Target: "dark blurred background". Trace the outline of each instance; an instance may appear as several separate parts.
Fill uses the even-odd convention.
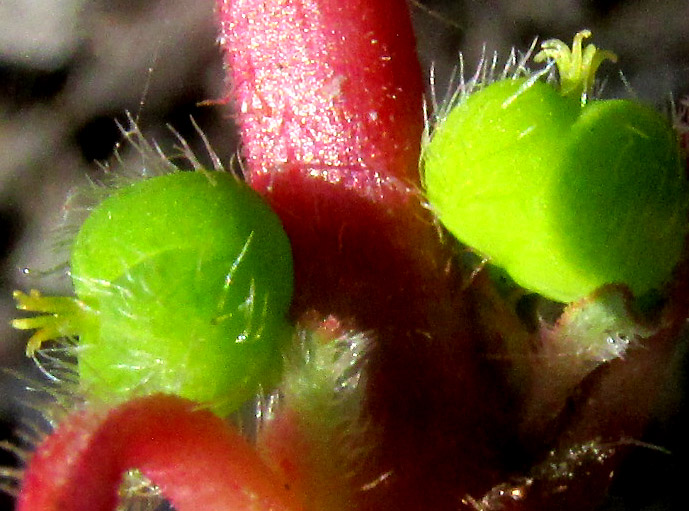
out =
[[[193,115],[226,165],[234,155],[236,139],[229,107],[197,105],[201,101],[223,98],[222,62],[215,41],[213,0],[0,0],[0,340],[0,366],[41,378],[23,355],[27,335],[13,331],[7,322],[16,315],[11,290],[37,287],[47,293],[67,293],[70,286],[63,269],[48,271],[64,262],[64,255],[53,247],[62,218],[64,202],[71,190],[99,177],[102,171],[97,162],[107,161],[122,138],[115,121],[126,123],[126,111],[136,118],[146,136],[156,140],[164,150],[173,151],[174,139],[166,126],[171,124],[203,156],[203,146],[189,119]],[[526,50],[535,37],[570,39],[581,28],[592,29],[596,45],[616,51],[620,65],[602,68],[602,74],[609,74],[605,94],[634,95],[663,109],[689,94],[689,0],[592,1],[588,0],[418,0],[410,3],[418,36],[423,69],[436,68],[436,88],[441,97],[459,52],[463,52],[468,69],[472,71],[483,50],[505,56],[512,46]],[[684,438],[689,431],[682,377],[667,391],[646,440],[670,450],[672,455],[641,448],[621,470],[606,509],[662,510],[686,508],[675,499],[683,497],[688,467]],[[13,375],[0,373],[0,438],[8,438],[26,409],[20,405],[25,385]],[[140,165],[135,152],[124,146],[120,154],[133,166]],[[10,499],[0,499],[0,509],[11,509]],[[0,464],[13,464],[12,457],[0,455]]]

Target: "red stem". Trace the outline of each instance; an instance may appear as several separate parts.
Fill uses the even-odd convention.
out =
[[[285,165],[309,169],[364,169],[411,182],[417,182],[417,164],[423,123],[422,110],[423,83],[421,70],[415,55],[415,42],[405,2],[397,0],[303,0],[287,2],[276,0],[220,0],[219,4],[221,20],[221,41],[228,48],[227,61],[233,73],[233,94],[239,106],[239,118],[249,178],[256,188],[264,190],[269,187],[272,174],[280,172]]]
[[[228,67],[230,93],[237,101],[236,118],[241,130],[247,181],[264,196],[279,215],[291,240],[295,264],[295,316],[331,314],[356,328],[374,332],[376,342],[368,358],[368,406],[374,422],[385,431],[379,473],[393,469],[395,476],[385,482],[385,496],[370,498],[371,509],[452,506],[457,494],[482,492],[493,483],[492,449],[504,441],[492,442],[508,409],[506,395],[479,352],[484,348],[473,328],[471,304],[462,291],[462,279],[454,265],[452,247],[444,242],[419,189],[418,161],[423,129],[423,85],[407,6],[405,0],[218,0],[222,42]],[[378,492],[361,494],[365,500]]]
[[[249,511],[257,508],[278,511],[297,511],[301,508],[294,496],[286,489],[241,436],[209,411],[201,410],[192,402],[172,396],[156,395],[130,401],[110,411],[88,410],[77,412],[66,418],[56,431],[38,446],[24,477],[22,490],[17,502],[17,511],[112,511],[116,507],[118,491],[124,472],[136,467],[157,486],[178,511],[194,511],[200,509]]]
[[[427,281],[429,272],[437,271],[446,262],[428,214],[421,205],[418,190],[418,162],[423,124],[422,108],[423,92],[422,74],[415,53],[415,42],[406,3],[401,0],[299,0],[295,1],[220,0],[221,40],[226,52],[231,91],[238,105],[237,120],[241,129],[246,176],[253,187],[265,196],[280,216],[292,242],[295,259],[297,314],[315,307],[325,314],[334,312],[367,325],[391,308],[390,295],[399,295],[399,288],[411,290]],[[395,299],[393,315],[399,316]],[[366,296],[366,304],[355,298]]]

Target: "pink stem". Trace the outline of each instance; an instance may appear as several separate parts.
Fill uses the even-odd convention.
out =
[[[390,296],[406,294],[429,280],[429,274],[443,268],[448,256],[441,248],[429,216],[421,204],[418,188],[418,162],[423,124],[423,82],[407,7],[403,0],[299,0],[288,2],[276,0],[220,0],[221,43],[226,51],[231,93],[238,105],[237,120],[241,130],[247,181],[266,197],[281,218],[291,240],[295,258],[297,314],[314,307],[324,313],[336,312],[366,325],[391,309]],[[396,299],[393,315],[399,316]],[[366,303],[356,299],[366,295]]]
[[[227,49],[227,62],[233,74],[233,94],[239,106],[239,120],[247,163],[248,177],[257,189],[269,188],[272,174],[283,172],[285,166],[296,166],[305,171],[338,168],[344,172],[367,169],[368,174],[397,178],[413,183],[417,181],[417,164],[423,123],[422,110],[423,83],[421,70],[415,55],[415,42],[405,2],[397,0],[302,0],[287,2],[276,0],[220,0],[219,4],[221,21],[221,42]]]
[[[125,471],[136,468],[160,488],[163,494],[179,511],[205,509],[234,511],[260,509],[279,511],[295,511],[301,509],[295,498],[265,465],[256,453],[238,433],[209,411],[199,410],[193,402],[167,395],[155,395],[130,401],[109,411],[87,409],[71,415],[39,445],[28,466],[16,507],[17,511],[112,511],[116,506],[119,488]]]
[[[482,344],[473,325],[471,300],[466,299],[451,245],[443,241],[419,189],[418,161],[423,129],[423,83],[406,1],[400,0],[218,0],[222,37],[228,68],[230,94],[237,102],[236,118],[241,130],[246,178],[279,215],[290,238],[294,255],[296,291],[293,311],[297,319],[313,313],[332,315],[356,328],[372,331],[376,342],[368,359],[368,406],[374,421],[386,432],[382,441],[379,471],[394,470],[395,476],[386,482],[385,496],[370,497],[378,492],[361,493],[373,509],[397,509],[451,504],[457,493],[482,491],[491,485],[495,474],[490,461],[496,457],[492,438],[510,409],[499,380],[494,379],[485,357],[479,356]]]

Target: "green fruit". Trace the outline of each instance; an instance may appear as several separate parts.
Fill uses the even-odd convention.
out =
[[[209,404],[221,414],[233,410],[257,390],[257,386],[275,381],[281,365],[281,344],[290,331],[286,318],[292,294],[292,263],[289,243],[278,218],[248,186],[227,173],[214,172],[180,172],[134,183],[118,190],[97,206],[83,224],[73,244],[71,271],[79,307],[70,320],[71,332],[79,336],[77,355],[81,382],[94,396],[109,400],[163,391]]]
[[[681,258],[687,231],[689,188],[675,132],[665,118],[644,105],[629,100],[585,101],[587,89],[573,87],[574,95],[566,96],[546,82],[509,79],[496,82],[463,100],[437,128],[424,154],[425,183],[428,199],[442,222],[455,237],[507,271],[519,285],[557,301],[568,302],[581,298],[606,283],[626,284],[636,296],[662,287]],[[591,74],[584,73],[587,84]]]

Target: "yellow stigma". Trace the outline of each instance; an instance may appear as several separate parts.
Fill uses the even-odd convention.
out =
[[[582,41],[591,36],[591,31],[583,30],[575,34],[571,50],[563,41],[556,39],[545,40],[541,45],[542,50],[534,56],[534,62],[542,62],[548,59],[552,59],[558,67],[560,78],[560,91],[562,95],[577,98],[581,98],[582,104],[585,103],[593,85],[596,71],[602,62],[607,59],[616,62],[618,57],[612,52],[605,50],[599,50],[595,45],[591,44],[582,49]]]
[[[32,317],[15,319],[10,322],[15,329],[24,330],[37,330],[28,341],[26,352],[27,357],[33,357],[45,341],[58,339],[64,337],[72,337],[78,335],[88,316],[88,309],[84,303],[73,297],[59,297],[45,296],[35,289],[28,295],[20,291],[14,291],[13,296],[16,301],[18,310],[43,313]]]

